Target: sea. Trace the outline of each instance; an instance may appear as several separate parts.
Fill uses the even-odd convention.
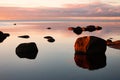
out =
[[[0,42],[0,80],[120,80],[120,49],[110,48],[112,47],[107,46],[107,48],[105,52],[105,61],[103,61],[104,57],[99,60],[102,60],[105,65],[104,67],[93,69],[94,70],[88,68],[93,66],[89,64],[88,63],[88,67],[84,67],[80,66],[77,65],[74,58],[75,54],[74,45],[77,38],[87,36],[95,36],[101,38],[105,40],[110,39],[113,41],[120,40],[120,19],[115,20],[111,19],[103,20],[105,19],[100,19],[94,20],[91,19],[87,20],[1,20],[0,23],[0,30],[4,33],[9,33],[10,35],[2,42]],[[23,43],[29,43],[33,41],[36,45],[38,49],[38,53],[35,59],[33,59],[21,58],[17,56],[16,51],[17,46]],[[89,25],[93,25],[102,27],[102,30],[93,31],[93,32],[84,31],[79,35],[76,34],[72,31],[68,30],[68,27],[85,27]],[[54,38],[55,42],[49,42],[47,39],[43,38],[47,36],[50,36]],[[29,35],[30,38],[19,38],[21,37],[18,37],[23,35]],[[81,62],[84,64],[84,61]],[[99,64],[98,67],[100,66]]]

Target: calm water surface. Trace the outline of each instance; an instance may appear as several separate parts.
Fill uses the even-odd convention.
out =
[[[107,47],[106,54],[105,52],[106,58],[106,66],[102,68],[94,70],[90,70],[77,66],[74,60],[74,52],[75,54],[74,48],[74,44],[76,40],[78,37],[87,36],[95,36],[100,37],[104,39],[113,38],[113,40],[120,40],[120,22],[109,22],[96,21],[98,22],[88,21],[89,22],[81,21],[74,22],[70,21],[42,21],[27,22],[17,21],[15,22],[9,21],[5,22],[0,22],[0,31],[3,31],[4,33],[8,33],[11,35],[1,43],[0,44],[0,80],[119,80],[120,78],[120,50]],[[22,59],[17,56],[15,52],[16,47],[20,44],[22,43],[26,43],[29,42],[35,42],[37,45],[39,51],[37,56],[36,59],[32,60],[28,59]],[[91,24],[101,26],[103,29],[101,31],[91,32],[93,33],[88,32],[84,32],[80,35],[77,35],[67,29],[67,28],[72,26],[74,27],[79,26],[83,27]],[[45,39],[43,38],[46,36],[52,36],[55,40],[55,42],[51,43],[50,43]],[[29,39],[19,38],[17,37],[22,35],[29,35],[30,37]],[[53,29],[48,30],[47,27],[51,27]],[[15,23],[18,25],[13,25]]]

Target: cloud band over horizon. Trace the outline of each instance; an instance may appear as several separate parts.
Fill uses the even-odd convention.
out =
[[[64,4],[64,6],[59,8],[53,7],[48,7],[34,8],[30,8],[14,7],[0,7],[0,20],[30,20],[28,19],[36,20],[43,19],[49,17],[54,17],[52,18],[57,17],[120,17],[120,7],[119,5],[115,6],[103,3],[97,2],[96,3],[86,4]]]

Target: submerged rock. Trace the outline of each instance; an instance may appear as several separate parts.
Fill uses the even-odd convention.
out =
[[[33,42],[29,42],[31,43],[23,43],[17,46],[16,49],[16,53],[18,57],[22,58],[35,59],[37,55],[38,51],[38,49],[35,43]]]
[[[11,35],[7,33],[3,33],[1,30],[0,33],[0,43],[4,41],[8,36],[9,36]]]

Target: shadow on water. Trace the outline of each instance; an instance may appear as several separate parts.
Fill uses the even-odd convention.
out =
[[[0,33],[0,43],[1,43],[9,36],[11,35],[7,33],[3,33],[1,30]]]
[[[86,37],[81,37],[77,39],[74,46],[75,52],[74,58],[76,65],[85,69],[92,70],[94,70],[102,68],[106,66],[106,54],[105,56],[106,48],[106,41],[103,39],[93,36],[84,36]]]
[[[38,51],[38,49],[35,43],[33,42],[29,42],[31,43],[22,43],[16,47],[16,55],[21,58],[34,59],[36,58]]]

